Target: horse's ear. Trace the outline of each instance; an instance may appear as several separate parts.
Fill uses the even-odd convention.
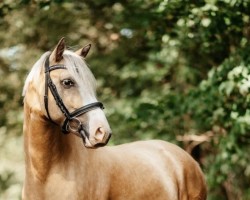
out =
[[[51,55],[51,58],[56,62],[60,62],[63,58],[63,53],[65,49],[65,39],[63,36],[63,39],[62,37],[53,51]]]
[[[91,44],[89,44],[80,49],[75,52],[75,53],[84,58],[86,57],[91,47]]]

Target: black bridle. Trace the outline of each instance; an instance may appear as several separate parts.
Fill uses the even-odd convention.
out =
[[[49,63],[49,55],[46,59],[45,64],[45,92],[44,99],[45,109],[47,113],[47,115],[50,121],[56,124],[51,118],[49,111],[48,104],[48,90],[50,90],[51,94],[52,94],[57,105],[65,117],[65,119],[61,128],[63,133],[69,133],[70,131],[76,133],[80,134],[85,143],[85,137],[89,137],[89,135],[86,129],[82,123],[77,117],[86,113],[94,109],[99,108],[104,109],[104,107],[102,103],[101,102],[97,102],[89,104],[85,106],[81,107],[70,113],[63,102],[57,90],[57,89],[50,76],[50,72],[54,70],[61,69],[65,69],[67,68],[63,65],[59,64],[50,66]],[[76,128],[70,126],[70,122],[77,124]]]

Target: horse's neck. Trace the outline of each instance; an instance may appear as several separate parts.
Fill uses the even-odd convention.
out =
[[[24,146],[26,157],[26,173],[30,173],[37,179],[42,182],[45,181],[51,169],[56,166],[63,160],[65,161],[70,158],[70,154],[73,153],[77,156],[77,148],[75,148],[76,144],[73,143],[77,141],[74,136],[63,136],[61,132],[59,127],[53,124],[46,119],[37,112],[33,111],[26,103],[24,113],[25,113],[24,128]]]

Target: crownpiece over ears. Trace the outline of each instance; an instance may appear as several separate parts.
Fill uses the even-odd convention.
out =
[[[91,47],[91,44],[89,44],[80,49],[75,52],[75,53],[84,58],[86,57]]]
[[[52,58],[54,62],[60,62],[63,58],[63,53],[66,47],[65,44],[65,39],[63,36],[63,39],[62,37],[53,51],[51,55],[51,60]]]

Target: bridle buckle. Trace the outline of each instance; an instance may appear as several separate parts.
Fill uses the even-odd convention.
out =
[[[74,117],[73,119],[72,117],[72,119],[68,121],[68,123],[66,127],[66,131],[70,131],[76,133],[78,133],[81,128],[82,124],[80,120],[79,119]]]

